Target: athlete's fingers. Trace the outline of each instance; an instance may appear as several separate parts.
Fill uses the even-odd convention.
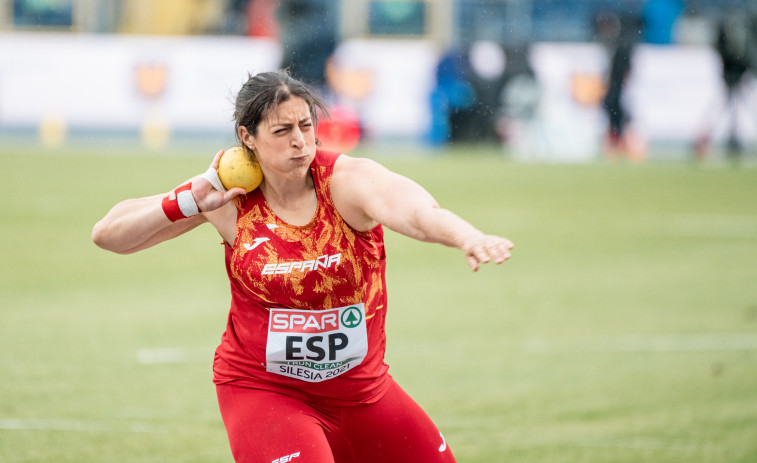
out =
[[[467,246],[465,250],[465,257],[468,264],[474,272],[478,270],[480,264],[485,263],[489,261],[489,257],[485,251],[484,247],[478,243],[474,243],[474,244]]]
[[[471,248],[471,254],[476,258],[479,263],[487,263],[490,261],[490,257],[488,249],[486,248],[484,244],[478,244]]]
[[[241,195],[246,194],[246,190],[240,187],[236,187],[226,191],[223,195],[224,204],[225,203],[230,201],[234,198]]]
[[[513,243],[505,238],[494,237],[495,239],[490,241],[486,246],[487,253],[496,263],[501,264],[511,257],[510,251],[513,247]]]
[[[471,255],[466,255],[466,260],[468,264],[475,273],[478,269],[479,267],[479,263],[478,261],[475,257]]]
[[[213,169],[218,169],[220,161],[221,158],[224,153],[224,150],[221,150],[216,153],[210,165],[210,167],[215,168]]]
[[[501,237],[490,235],[483,235],[476,238],[464,247],[467,262],[475,272],[480,264],[487,263],[493,260],[498,264],[503,263],[511,257],[510,251],[514,246],[510,240]]]

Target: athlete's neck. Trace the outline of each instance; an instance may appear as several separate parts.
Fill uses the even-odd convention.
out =
[[[273,179],[264,179],[260,187],[267,204],[276,215],[285,222],[297,226],[304,226],[312,220],[317,208],[317,198],[311,172],[308,171],[305,178],[295,181],[289,180],[277,182]]]

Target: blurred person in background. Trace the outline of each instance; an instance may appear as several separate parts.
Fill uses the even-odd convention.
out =
[[[647,0],[642,10],[643,26],[643,38],[645,43],[660,45],[667,45],[674,42],[675,27],[683,10],[683,0]]]
[[[487,40],[477,40],[465,49],[451,48],[440,57],[435,70],[436,84],[432,90],[429,97],[432,118],[428,138],[431,145],[438,146],[451,142],[457,142],[481,144],[498,144],[503,140],[498,126],[503,107],[501,95],[506,82],[512,75],[506,72],[508,68],[508,58],[504,49],[498,42]]]
[[[249,31],[249,24],[248,12],[251,8],[250,6],[251,0],[228,0],[222,24],[222,32],[226,34],[237,35],[247,35]]]
[[[498,98],[500,105],[498,109],[496,128],[500,140],[507,145],[516,146],[521,144],[522,140],[528,137],[528,133],[536,130],[539,107],[542,96],[542,89],[528,58],[531,44],[525,44],[520,46],[507,48],[505,57],[507,64],[504,76],[504,83]]]
[[[721,63],[721,76],[725,89],[725,108],[716,112],[717,118],[708,125],[695,142],[695,155],[700,161],[709,154],[713,133],[724,120],[727,132],[726,153],[728,157],[735,160],[740,158],[744,147],[739,132],[740,114],[751,113],[752,123],[757,121],[756,109],[743,104],[746,89],[753,84],[757,73],[757,14],[751,17],[745,12],[730,12],[719,21],[714,46]]]
[[[448,210],[442,209],[424,188],[372,161],[320,150],[316,136],[318,110],[325,111],[324,103],[306,86],[282,71],[252,75],[237,95],[235,114],[237,139],[249,155],[258,160],[264,179],[258,188],[247,194],[240,187],[225,191],[216,172],[223,150],[216,155],[207,171],[168,193],[124,201],[116,205],[93,227],[93,241],[100,247],[121,254],[133,253],[177,237],[207,222],[214,226],[222,238],[232,298],[228,324],[214,358],[214,381],[233,456],[237,462],[307,461],[312,462],[454,462],[449,445],[423,410],[395,383],[384,360],[387,301],[383,226],[414,239],[458,248],[474,272],[482,263],[507,261],[513,244],[505,238],[485,234]]]
[[[501,44],[492,40],[476,40],[470,46],[468,53],[470,72],[469,80],[475,93],[474,104],[465,120],[457,121],[461,134],[460,139],[472,143],[499,144],[503,141],[501,135],[498,131],[498,121],[503,109],[501,95],[506,82],[511,75],[507,72],[511,64],[509,58]]]
[[[642,24],[641,19],[633,15],[621,15],[608,11],[597,15],[596,26],[602,40],[608,48],[611,56],[606,81],[606,92],[601,105],[607,117],[607,132],[603,147],[604,155],[610,159],[627,158],[638,161],[646,156],[646,145],[631,128],[631,120],[632,116],[626,106],[625,93],[626,84],[632,71],[633,54],[642,30]]]
[[[276,14],[279,0],[228,0],[228,2],[224,16],[222,29],[225,34],[240,35],[263,38],[279,39],[279,26]]]
[[[452,141],[455,128],[455,123],[459,118],[458,114],[463,114],[473,106],[476,96],[469,79],[466,61],[468,56],[462,50],[452,49],[442,55],[435,69],[436,84],[430,93],[429,98],[431,113],[431,122],[428,135],[428,140],[432,146],[442,146]]]
[[[264,37],[278,39],[280,40],[280,33],[278,20],[276,15],[279,3],[279,0],[247,0],[248,4],[245,12],[247,19],[247,35],[253,37]],[[241,0],[234,0],[237,2],[243,1]]]
[[[327,90],[326,75],[327,62],[336,49],[338,40],[338,3],[334,0],[279,0],[279,6],[277,15],[282,32],[280,38],[283,50],[282,67],[288,70],[293,77],[307,83],[323,94]]]

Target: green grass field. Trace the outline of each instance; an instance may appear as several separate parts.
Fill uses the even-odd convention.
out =
[[[757,460],[757,169],[651,162],[640,165],[599,163],[584,165],[515,164],[493,154],[460,151],[432,157],[376,159],[423,184],[441,203],[487,232],[505,235],[517,244],[511,261],[501,266],[488,265],[474,275],[457,251],[387,233],[389,264],[388,360],[392,374],[436,421],[460,462],[733,463]],[[225,326],[229,297],[219,236],[208,226],[137,255],[119,256],[98,249],[90,240],[91,226],[118,200],[166,191],[205,169],[213,153],[51,152],[5,148],[0,151],[0,257],[0,463],[41,462],[232,462],[211,379],[212,353]]]

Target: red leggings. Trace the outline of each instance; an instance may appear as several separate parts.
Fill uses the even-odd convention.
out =
[[[221,413],[230,441],[232,454],[237,463],[374,463],[400,462],[447,463],[455,460],[443,437],[423,410],[393,380],[390,389],[378,402],[372,404],[340,407],[313,406],[288,396],[272,392],[239,387],[229,384],[216,386]]]

